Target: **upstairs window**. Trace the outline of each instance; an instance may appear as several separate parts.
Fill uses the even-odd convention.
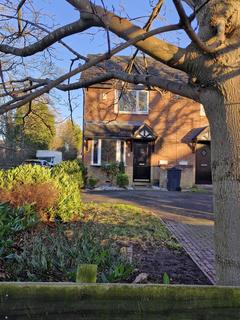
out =
[[[129,90],[125,92],[120,90],[117,91],[118,110],[115,110],[120,113],[135,114],[148,114],[149,104],[149,92],[144,90]]]

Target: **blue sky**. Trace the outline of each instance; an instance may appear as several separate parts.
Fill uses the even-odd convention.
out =
[[[97,32],[97,29],[92,28],[85,34],[81,34],[65,38],[64,41],[70,45],[80,53],[84,55],[90,54],[103,53],[106,51],[106,35],[104,31]],[[127,15],[132,18],[141,17],[136,23],[139,24],[146,22],[146,17],[151,11],[150,2],[154,4],[158,1],[140,0],[105,0],[106,7],[110,10],[114,7],[115,12],[125,17]],[[44,1],[35,0],[36,4],[42,13],[47,13],[55,23],[58,26],[72,22],[78,18],[78,12],[64,0],[42,0]],[[178,22],[178,17],[171,0],[166,0],[163,8],[161,12],[161,16],[156,21],[153,27]],[[55,45],[55,55],[57,59],[56,63],[60,74],[69,70],[70,60],[73,56],[64,48],[59,45]],[[61,112],[61,118],[69,117],[69,112],[67,100],[67,94],[58,92],[52,94],[52,99],[56,108]],[[184,47],[190,42],[184,33],[175,31],[161,36],[163,39],[180,46]],[[75,108],[74,113],[74,118],[77,123],[81,124],[82,120],[82,93],[80,90],[72,94],[73,100],[73,104]],[[131,54],[134,49],[130,48],[119,54]],[[120,41],[113,34],[112,39],[112,46],[115,43]],[[94,2],[101,4],[100,0]],[[47,18],[45,22],[49,22]]]

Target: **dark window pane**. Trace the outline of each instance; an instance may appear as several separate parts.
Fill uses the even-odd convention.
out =
[[[102,140],[101,156],[101,160],[102,164],[105,163],[115,163],[116,161],[116,141],[114,140]]]
[[[93,147],[93,164],[98,164],[98,145],[99,141],[98,140],[94,140]]]
[[[119,91],[119,111],[126,112],[136,112],[136,106],[137,100],[136,91],[126,91],[128,92]]]
[[[124,141],[121,141],[120,150],[120,161],[123,162],[124,162]]]

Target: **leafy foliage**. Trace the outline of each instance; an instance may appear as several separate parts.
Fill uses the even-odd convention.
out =
[[[98,228],[90,223],[84,225],[64,225],[58,224],[55,229],[50,228],[47,226],[43,227],[37,234],[25,234],[20,252],[13,255],[11,260],[8,261],[7,266],[8,273],[11,274],[11,279],[19,281],[27,279],[31,281],[75,281],[77,266],[80,264],[96,264],[98,267],[98,282],[111,282],[118,281],[129,276],[133,272],[133,267],[121,256],[118,248],[111,245],[100,243],[104,236],[103,234],[99,235]]]
[[[170,284],[170,279],[169,275],[165,272],[163,275],[163,284],[168,285]]]
[[[70,121],[72,120],[68,120],[58,125],[57,130],[57,134],[54,139],[51,145],[52,149],[61,151],[63,154],[63,159],[66,160],[72,160],[76,159],[81,149],[82,143],[82,133],[81,128],[76,124],[74,124]]]
[[[17,233],[27,229],[27,228],[31,227],[37,223],[38,221],[36,214],[33,208],[29,205],[25,205],[21,207],[14,209],[6,204],[0,204],[0,257],[4,257],[10,253],[11,246],[13,243],[13,237]]]
[[[93,189],[97,184],[99,180],[99,179],[96,178],[91,176],[91,177],[88,178],[88,187],[91,189]]]
[[[117,184],[119,187],[123,187],[124,188],[128,186],[129,184],[129,179],[127,174],[123,173],[118,173],[117,176]]]
[[[60,174],[65,173],[69,175],[77,184],[78,182],[79,189],[81,189],[85,186],[87,177],[87,170],[84,166],[83,163],[77,160],[69,161],[71,160],[67,161],[64,161],[57,165],[53,168],[54,175],[56,176]]]
[[[124,169],[123,170],[123,166],[121,162],[116,162],[111,163],[106,163],[101,166],[101,168],[106,174],[109,179],[111,184],[113,184],[115,178],[117,177],[118,173],[122,173]]]
[[[51,220],[57,217],[64,221],[69,221],[74,218],[78,219],[81,215],[81,203],[80,194],[77,182],[64,172],[55,172],[50,170],[50,169],[39,166],[24,165],[16,168],[5,171],[0,171],[0,185],[2,189],[7,190],[13,194],[20,190],[24,193],[30,185],[37,189],[38,185],[47,183],[54,192],[55,194],[55,200],[58,193],[57,202],[54,208],[49,208],[49,213]],[[1,200],[1,194],[3,197],[4,192],[0,192],[0,202]],[[28,201],[32,203],[31,196]],[[20,196],[23,198],[26,196],[22,195]],[[38,199],[42,202],[42,198]],[[39,203],[35,206],[38,207]]]
[[[33,102],[30,112],[29,110],[29,106],[24,106],[18,109],[16,113],[15,131],[16,135],[15,138],[22,146],[30,148],[34,150],[41,149],[49,149],[51,143],[55,134],[55,126],[54,115],[49,106],[47,102],[43,100],[40,102]]]
[[[57,203],[58,203],[59,193],[57,189],[53,184],[49,182],[33,184],[18,184],[11,190],[1,190],[0,197],[0,202],[4,202],[9,203],[12,207],[17,208],[27,205],[31,205],[36,211],[41,220],[48,220],[49,212],[53,211],[56,207]]]

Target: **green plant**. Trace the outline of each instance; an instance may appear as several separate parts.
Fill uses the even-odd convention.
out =
[[[124,188],[128,186],[129,184],[129,179],[127,174],[123,173],[118,173],[117,176],[117,184],[119,187],[123,187]]]
[[[100,180],[94,177],[89,177],[88,180],[88,185],[90,189],[93,189],[99,181]]]
[[[113,185],[114,179],[117,175],[119,172],[119,163],[106,163],[101,166],[101,169],[106,173],[107,177],[110,181],[111,185],[112,183]]]
[[[87,178],[87,170],[84,166],[83,163],[77,160],[69,161],[71,160],[67,161],[64,161],[54,167],[53,170],[54,174],[57,175],[63,173],[65,173],[69,175],[74,181],[78,183],[79,189],[81,189],[85,186]]]
[[[8,255],[10,250],[13,243],[13,237],[17,233],[27,229],[35,225],[38,221],[37,215],[34,209],[31,205],[26,205],[17,208],[13,208],[6,204],[0,204],[0,256],[4,256]]]
[[[81,217],[82,207],[80,195],[78,182],[62,170],[52,170],[38,166],[24,165],[16,168],[4,171],[0,171],[0,185],[2,189],[0,193],[0,203],[1,201],[1,195],[3,194],[3,190],[13,193],[22,188],[23,194],[25,189],[30,185],[37,187],[42,184],[47,184],[58,193],[57,203],[54,206],[54,208],[48,208],[48,213],[51,219],[58,218],[64,221],[69,221],[73,219]],[[33,199],[29,198],[27,204],[32,204]]]
[[[170,284],[170,279],[169,275],[165,272],[163,275],[163,284],[168,285]]]
[[[76,271],[79,264],[92,264],[98,266],[98,281],[103,282],[108,282],[125,279],[133,269],[126,260],[122,257],[118,248],[111,243],[104,243],[104,233],[102,229],[99,233],[99,226],[89,223],[84,224],[70,224],[56,224],[55,228],[44,226],[36,233],[25,233],[21,245],[21,249],[9,258],[5,264],[7,272],[10,276],[11,280],[24,281],[75,281],[76,277]]]

